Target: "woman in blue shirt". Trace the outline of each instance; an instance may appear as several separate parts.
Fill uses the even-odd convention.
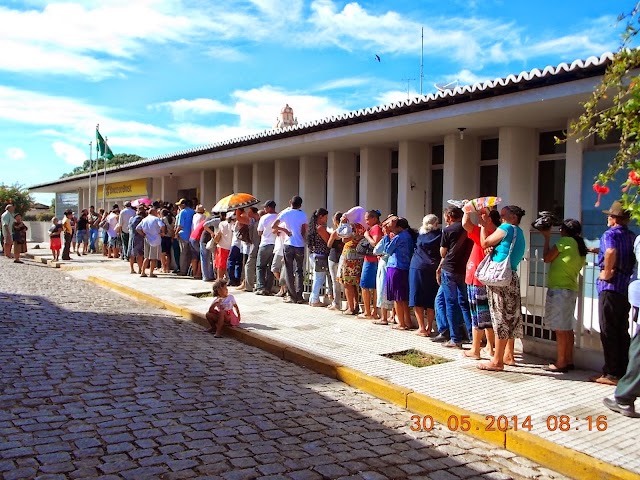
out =
[[[516,270],[524,255],[526,244],[524,234],[519,224],[526,211],[517,206],[511,205],[502,208],[501,215],[502,225],[493,233],[487,236],[487,231],[483,226],[480,235],[482,248],[489,248],[493,246],[492,259],[498,262],[506,259],[510,252],[510,263],[512,274],[510,284],[502,287],[487,286],[487,294],[492,321],[496,339],[494,357],[489,361],[478,364],[478,369],[493,371],[503,371],[505,363],[509,365],[515,364],[514,355],[514,339],[523,337],[523,330],[521,306],[520,285]],[[515,241],[511,250],[512,241],[515,234]]]
[[[404,218],[392,217],[384,222],[390,224],[391,229],[395,234],[384,251],[389,257],[387,263],[387,296],[388,300],[393,301],[398,320],[398,326],[394,328],[400,330],[406,330],[411,328],[411,322],[409,308],[409,272],[412,254],[415,246],[415,240],[417,236],[417,232],[410,228],[408,221]]]

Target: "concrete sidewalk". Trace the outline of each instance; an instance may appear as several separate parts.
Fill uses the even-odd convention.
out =
[[[545,372],[540,368],[549,361],[525,355],[517,357],[517,367],[507,367],[504,372],[483,372],[475,368],[476,361],[462,358],[459,350],[451,350],[408,332],[398,331],[320,308],[287,304],[274,297],[260,297],[250,293],[234,292],[242,314],[242,329],[229,330],[227,334],[277,355],[339,379],[377,396],[403,406],[423,417],[428,428],[431,416],[436,422],[434,429],[469,429],[468,433],[499,445],[574,478],[640,478],[640,457],[638,453],[640,419],[627,418],[610,411],[602,405],[602,398],[612,394],[614,388],[588,382],[588,377],[597,373],[578,370],[564,375]],[[201,324],[211,299],[193,296],[210,291],[211,284],[188,278],[161,274],[155,279],[130,275],[128,265],[121,260],[107,259],[101,255],[87,255],[57,265],[71,276],[87,280],[169,309]],[[417,368],[386,358],[384,354],[406,350],[411,348],[447,358],[450,362],[423,368]],[[29,257],[46,264],[51,257],[49,251],[29,249]],[[568,423],[558,424],[561,415],[567,415]],[[507,431],[499,431],[505,420],[509,422]],[[491,420],[505,416],[500,426]]]

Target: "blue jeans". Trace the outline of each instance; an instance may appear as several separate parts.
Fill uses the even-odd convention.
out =
[[[442,270],[441,275],[441,290],[443,291],[446,307],[446,318],[450,333],[451,340],[455,343],[461,343],[465,337],[468,337],[472,327],[465,280],[465,274],[456,274]]]
[[[90,252],[96,252],[96,242],[98,238],[98,229],[96,228],[90,228],[89,232]]]
[[[230,251],[227,263],[227,270],[229,278],[229,285],[236,286],[240,284],[242,277],[242,254],[240,248],[236,246],[233,246]]]
[[[320,291],[322,287],[326,282],[327,272],[315,272],[315,258],[319,255],[311,253],[309,256],[310,267],[313,272],[313,276],[312,291],[310,296],[309,303],[316,303],[320,301]]]
[[[265,290],[270,293],[273,287],[274,281],[274,276],[271,270],[274,254],[274,244],[267,244],[259,247],[257,256],[256,273],[257,278],[256,285],[256,290]]]
[[[212,252],[206,248],[206,242],[200,242],[200,259],[202,272],[202,276],[204,281],[209,281],[214,279],[213,261],[212,256]]]
[[[304,247],[295,247],[288,245],[284,245],[284,259],[286,270],[286,282],[290,297],[294,301],[298,302],[303,300],[303,279]]]
[[[437,328],[439,334],[449,336],[449,327],[447,322],[446,313],[446,304],[444,295],[444,291],[441,284],[438,290],[435,300],[435,317]]]

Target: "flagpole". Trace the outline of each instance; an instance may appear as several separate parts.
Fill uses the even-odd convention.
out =
[[[89,144],[89,178],[88,201],[89,205],[86,205],[85,208],[87,208],[91,205],[92,201],[92,159],[92,141],[90,141]]]
[[[98,197],[99,175],[99,144],[98,139],[96,133],[96,164],[95,169],[96,167],[95,189],[95,199],[94,206],[98,208]],[[100,131],[99,130],[99,124],[97,124],[96,127],[96,132]]]
[[[96,170],[95,181],[95,187],[94,198],[95,196],[94,206],[98,207],[98,194],[99,172],[99,161],[98,163],[99,155],[99,146],[97,142],[96,143],[96,159],[95,166]]]
[[[103,157],[104,168],[103,185],[103,207],[106,211],[107,210],[106,203],[106,172],[107,168],[106,163],[107,159],[104,154]],[[105,153],[107,148],[107,143],[108,137],[105,137],[104,141],[105,145]]]

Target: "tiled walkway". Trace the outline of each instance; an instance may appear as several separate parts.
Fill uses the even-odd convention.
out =
[[[300,305],[283,304],[281,299],[234,292],[242,313],[243,327],[266,337],[336,361],[341,364],[472,412],[482,415],[517,417],[520,423],[530,416],[532,427],[530,433],[608,463],[640,474],[640,456],[636,453],[640,440],[640,419],[631,419],[612,413],[602,405],[602,398],[612,394],[614,388],[586,381],[594,372],[578,370],[568,374],[560,375],[544,372],[541,368],[545,360],[526,356],[517,358],[517,365],[499,373],[483,372],[475,368],[476,361],[462,358],[458,350],[450,350],[409,332],[395,331],[390,328],[323,309]],[[190,295],[208,291],[211,284],[172,275],[161,275],[157,280],[128,274],[128,265],[119,260],[105,261],[104,257],[95,255],[74,259],[68,274],[78,278],[98,277],[158,297],[165,301],[202,313],[206,311],[210,300]],[[411,348],[448,358],[451,362],[419,369],[385,358],[383,354],[405,350]],[[556,417],[567,415],[570,419],[569,430],[553,429]],[[606,429],[598,432],[596,418],[606,415]],[[592,420],[589,432],[589,416]]]

